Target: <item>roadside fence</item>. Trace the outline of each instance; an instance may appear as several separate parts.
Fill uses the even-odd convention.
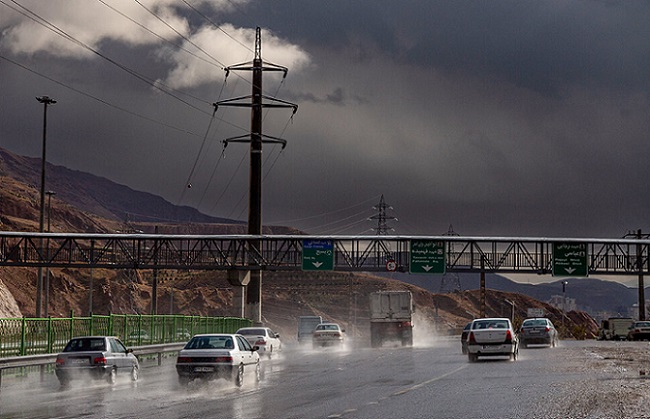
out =
[[[127,347],[174,343],[188,341],[194,334],[205,333],[233,333],[241,327],[252,326],[252,321],[244,318],[228,317],[210,317],[175,315],[137,315],[125,314],[93,315],[85,317],[75,317],[73,313],[67,318],[0,318],[0,358],[9,357],[48,354],[60,352],[71,338],[76,336],[105,335],[119,337]]]

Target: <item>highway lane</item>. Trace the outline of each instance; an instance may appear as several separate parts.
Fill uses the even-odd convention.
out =
[[[69,389],[61,390],[54,376],[49,376],[41,383],[36,375],[23,380],[5,380],[0,395],[0,418],[13,418],[209,418],[453,418],[566,417],[581,394],[571,394],[585,389],[577,384],[593,379],[593,372],[584,366],[591,346],[609,343],[592,342],[562,342],[558,348],[520,350],[519,361],[491,360],[469,363],[466,356],[460,354],[460,343],[455,339],[443,338],[410,348],[355,348],[316,350],[288,346],[276,359],[264,360],[264,376],[261,383],[255,384],[251,378],[240,389],[224,380],[209,383],[195,382],[186,387],[179,385],[172,362],[159,367],[144,368],[139,382],[135,385],[124,378],[112,387],[105,383],[75,384]]]

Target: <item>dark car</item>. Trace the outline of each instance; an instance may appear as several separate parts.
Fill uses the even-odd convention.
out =
[[[631,340],[635,341],[640,340],[650,340],[650,321],[636,321],[630,326],[629,331],[627,336],[627,340]]]
[[[473,322],[469,322],[464,328],[461,334],[461,346],[462,354],[467,354],[468,352],[468,338],[472,323]]]
[[[86,336],[72,338],[57,356],[55,367],[55,373],[61,385],[65,386],[74,378],[85,376],[89,376],[96,379],[106,379],[109,383],[114,384],[118,374],[128,374],[133,381],[137,381],[139,377],[139,363],[137,358],[117,337],[103,336]]]
[[[547,318],[530,318],[524,320],[519,330],[519,337],[520,343],[523,348],[527,348],[530,344],[547,345],[554,348],[557,344],[558,338],[558,333],[552,322]]]

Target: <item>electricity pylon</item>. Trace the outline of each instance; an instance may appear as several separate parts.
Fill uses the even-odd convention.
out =
[[[255,235],[261,235],[262,231],[262,143],[280,143],[283,148],[287,145],[285,140],[262,134],[262,108],[292,108],[295,115],[298,105],[280,100],[263,94],[262,84],[264,71],[276,71],[283,72],[284,78],[289,70],[285,67],[263,62],[261,55],[261,29],[256,27],[255,52],[253,61],[224,68],[227,77],[230,71],[252,71],[252,95],[233,98],[214,103],[215,113],[219,106],[242,107],[251,108],[251,128],[249,134],[230,138],[224,140],[224,147],[231,142],[239,142],[250,143],[249,211],[248,222],[248,234]],[[250,280],[246,286],[246,316],[257,323],[261,323],[262,319],[261,312],[262,275],[260,270],[250,271]],[[260,250],[259,242],[252,241],[250,251],[257,255]]]
[[[386,235],[388,231],[395,231],[387,223],[388,220],[394,221],[398,221],[398,219],[394,217],[387,216],[387,210],[392,210],[392,207],[385,203],[384,196],[382,193],[379,203],[372,208],[378,211],[376,215],[369,217],[369,220],[377,220],[377,227],[372,229],[379,235]]]

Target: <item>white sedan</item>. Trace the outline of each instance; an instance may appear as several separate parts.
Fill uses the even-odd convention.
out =
[[[269,358],[275,352],[279,351],[282,345],[280,339],[280,335],[274,332],[269,327],[247,327],[243,328],[240,328],[236,333],[244,336],[252,346],[258,346],[260,354],[266,354]]]
[[[470,362],[475,362],[479,356],[506,356],[511,359],[516,360],[518,356],[519,344],[518,337],[513,328],[512,324],[508,318],[482,318],[473,320],[468,335],[468,357]]]
[[[344,331],[337,323],[320,323],[314,330],[312,340],[314,348],[320,347],[337,345],[338,346],[342,346],[344,341]]]
[[[252,372],[256,381],[260,381],[260,358],[257,352],[257,348],[251,345],[242,335],[234,334],[201,334],[193,337],[179,353],[176,363],[176,368],[180,384],[187,384],[195,378],[213,379],[218,378],[232,379],[238,387],[243,385],[245,373]]]

